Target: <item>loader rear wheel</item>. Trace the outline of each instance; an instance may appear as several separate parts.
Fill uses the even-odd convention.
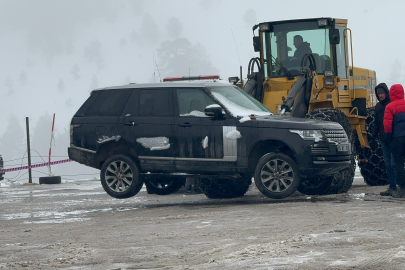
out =
[[[358,150],[358,163],[360,170],[365,182],[366,183],[371,186],[379,186],[388,184],[388,180],[386,172],[386,167],[384,161],[381,145],[376,139],[370,136],[370,126],[374,125],[375,117],[375,107],[370,107],[372,108],[367,108],[367,114],[366,127],[368,140],[370,148],[362,148]]]
[[[336,122],[342,126],[346,132],[353,152],[351,158],[351,166],[342,170],[338,173],[331,176],[320,176],[303,179],[301,184],[298,189],[302,194],[315,195],[334,194],[347,192],[351,187],[353,182],[355,171],[355,139],[353,131],[348,119],[344,113],[338,109],[322,108],[324,109],[316,109],[308,113],[306,118],[313,119]]]

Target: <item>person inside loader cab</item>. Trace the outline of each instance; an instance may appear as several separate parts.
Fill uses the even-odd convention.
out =
[[[290,61],[293,60],[298,60],[300,64],[301,62],[301,61],[305,54],[312,54],[312,51],[308,42],[304,42],[303,39],[304,38],[300,35],[295,35],[293,39],[293,43],[296,48],[296,50],[293,57]]]
[[[397,175],[396,179],[398,184],[400,188],[392,192],[392,197],[397,198],[405,198],[405,178],[404,167],[405,145],[405,108],[404,89],[401,84],[396,84],[390,87],[389,95],[391,102],[386,106],[384,115],[384,119],[383,124],[386,135],[390,142],[390,147],[395,163],[397,170]]]
[[[372,137],[377,139],[381,144],[385,166],[389,184],[389,186],[387,190],[379,193],[382,196],[391,196],[393,192],[397,189],[396,182],[396,171],[395,162],[389,146],[389,141],[384,131],[384,124],[383,126],[385,108],[391,101],[389,95],[389,91],[387,85],[384,83],[379,83],[375,88],[375,93],[377,98],[379,102],[375,105],[375,118],[374,125],[371,126],[371,133]]]

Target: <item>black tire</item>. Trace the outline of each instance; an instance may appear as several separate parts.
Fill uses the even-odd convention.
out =
[[[302,193],[308,195],[320,195],[327,194],[329,190],[329,189],[332,185],[333,178],[333,174],[332,176],[328,176],[314,177],[303,178],[301,184],[298,188],[297,190]]]
[[[260,158],[255,170],[254,179],[256,186],[262,194],[268,197],[276,199],[281,199],[289,196],[295,192],[299,186],[301,181],[301,178],[298,172],[298,168],[294,160],[285,154],[277,153],[269,153]]]
[[[379,186],[388,184],[388,179],[386,171],[386,167],[384,161],[383,154],[380,142],[376,138],[372,138],[370,134],[370,126],[374,125],[375,117],[375,107],[370,107],[372,108],[367,108],[367,114],[366,127],[368,140],[370,148],[362,148],[358,147],[358,164],[365,183],[371,186]]]
[[[131,197],[135,195],[139,192],[143,185],[143,181],[141,177],[139,177],[139,170],[137,164],[129,157],[125,155],[114,155],[108,159],[102,164],[100,175],[101,183],[105,191],[112,197],[120,199],[127,198]]]
[[[313,119],[336,122],[342,126],[347,134],[352,151],[351,162],[351,166],[342,170],[338,173],[331,176],[321,176],[305,178],[298,189],[301,193],[309,195],[320,195],[331,194],[346,193],[351,187],[354,179],[356,163],[355,164],[356,148],[356,138],[349,121],[346,115],[338,109],[324,108],[322,109],[316,109],[308,113],[306,117],[309,119]]]
[[[151,178],[145,179],[145,183],[148,193],[148,194],[167,195],[177,192],[185,183],[185,178],[183,177],[159,177],[157,178]]]
[[[61,184],[61,176],[49,176],[47,177],[39,177],[39,184]]]
[[[234,198],[243,196],[248,190],[252,182],[250,177],[241,177],[239,178],[204,178],[199,181],[201,190],[207,197],[212,199],[225,198]]]

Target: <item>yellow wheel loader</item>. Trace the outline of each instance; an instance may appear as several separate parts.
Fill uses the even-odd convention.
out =
[[[356,165],[355,158],[366,183],[370,185],[383,185],[388,183],[383,160],[381,146],[368,132],[368,127],[373,124],[374,108],[377,101],[374,89],[376,85],[376,71],[354,67],[352,46],[351,31],[347,26],[347,19],[323,18],[313,18],[259,23],[253,27],[253,46],[255,51],[260,53],[259,57],[251,59],[248,66],[247,81],[232,81],[275,113],[297,117],[318,119],[337,122],[341,124],[345,130],[352,146],[353,156],[352,167],[332,176],[303,179],[299,191],[305,194],[325,194],[347,192],[352,185]]]

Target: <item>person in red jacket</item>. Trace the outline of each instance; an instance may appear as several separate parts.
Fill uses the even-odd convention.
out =
[[[405,146],[405,108],[404,89],[401,84],[396,84],[391,86],[389,93],[391,101],[385,108],[384,119],[383,123],[386,136],[390,144],[391,151],[396,165],[397,171],[397,182],[400,188],[393,192],[392,196],[396,198],[401,198],[405,197],[405,177],[404,168]]]

